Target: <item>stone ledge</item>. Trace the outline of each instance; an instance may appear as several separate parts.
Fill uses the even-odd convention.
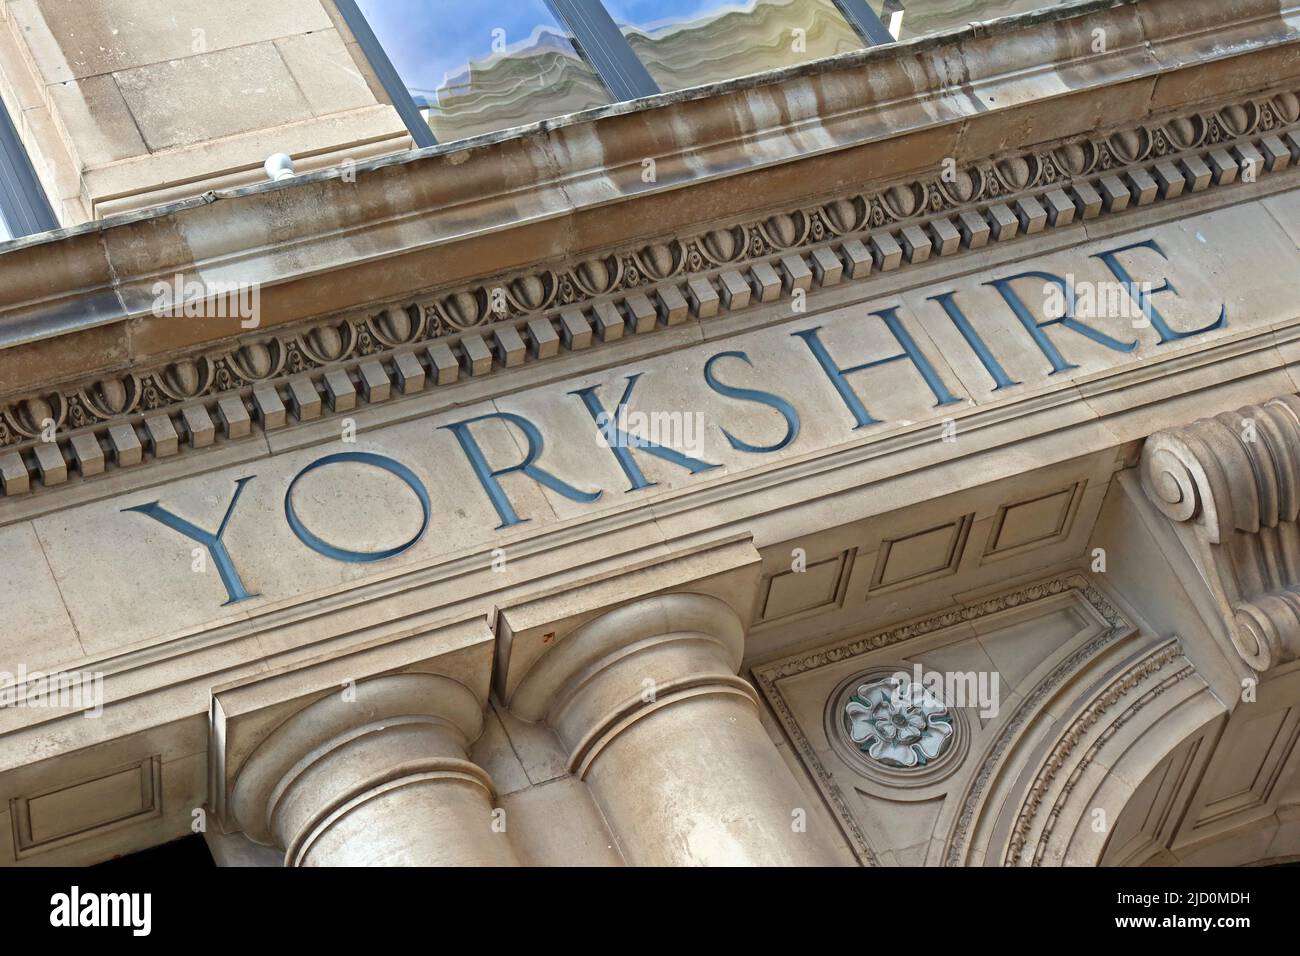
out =
[[[876,170],[882,179],[932,168],[945,156],[971,163],[1020,143],[1122,125],[1178,103],[1233,95],[1283,81],[1300,70],[1288,50],[1297,35],[1276,0],[1249,0],[1235,6],[1236,20],[1211,24],[1187,14],[1176,0],[1120,0],[1070,7],[824,61],[803,68],[650,99],[416,153],[356,164],[355,182],[345,182],[340,170],[300,177],[294,182],[221,192],[154,211],[12,243],[0,261],[0,336],[10,347],[66,333],[104,330],[98,349],[83,348],[38,379],[59,379],[78,362],[82,370],[116,368],[232,335],[219,324],[181,329],[149,323],[153,282],[180,272],[259,284],[266,312],[278,325],[426,287],[430,274],[452,284],[481,273],[486,251],[505,269],[576,256],[697,223],[701,207],[722,215],[741,214],[758,194],[791,202],[810,193],[809,182],[837,188],[860,181],[862,168]],[[39,380],[13,363],[3,376],[20,387]],[[1092,52],[1095,28],[1112,38],[1106,53]],[[646,157],[657,161],[655,182],[641,180]],[[1181,93],[1171,97],[1161,90],[1173,78]],[[502,229],[513,230],[509,244],[498,241]]]
[[[7,497],[40,490],[234,440],[376,404],[550,360],[611,340],[645,336],[688,320],[714,322],[759,303],[772,303],[822,289],[948,258],[955,262],[990,241],[1002,245],[1089,220],[1120,218],[1266,177],[1291,177],[1300,158],[1300,97],[1286,91],[1138,126],[1103,137],[1065,141],[1036,151],[954,169],[951,176],[897,184],[869,194],[850,194],[638,248],[626,248],[564,268],[513,276],[355,315],[342,315],[218,352],[17,400],[0,410],[0,483]],[[1209,176],[1209,160],[1215,156],[1234,175]],[[166,433],[165,420],[176,434],[161,451],[154,432]],[[44,442],[42,423],[55,422],[55,442]],[[49,445],[65,463],[60,470]]]

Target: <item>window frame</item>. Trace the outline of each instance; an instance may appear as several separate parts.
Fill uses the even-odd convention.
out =
[[[889,32],[887,26],[868,4],[866,0],[832,0],[833,3],[868,47],[898,42]]]
[[[438,145],[431,128],[424,119],[405,85],[355,0],[335,0],[336,6],[398,113],[407,127],[418,149]]]
[[[580,52],[593,68],[611,95],[613,102],[624,102],[658,94],[663,92],[638,57],[613,19],[600,0],[544,0],[552,12],[573,36]]]
[[[11,235],[11,239],[0,239],[0,243],[58,228],[59,224],[50,205],[25,148],[4,104],[0,101],[0,215],[6,229]]]
[[[614,103],[631,101],[659,94],[662,90],[639,59],[601,0],[544,0],[559,24],[569,32],[581,55],[607,89]],[[338,9],[409,131],[418,148],[437,146],[438,142],[356,0],[334,0]],[[867,47],[897,42],[865,0],[832,0],[834,5]]]

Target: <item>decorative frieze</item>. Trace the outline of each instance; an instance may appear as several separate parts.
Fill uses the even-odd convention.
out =
[[[383,306],[361,316],[337,315],[168,363],[14,399],[0,411],[0,479],[8,496],[30,490],[32,477],[59,472],[43,468],[34,449],[48,443],[84,478],[97,468],[92,441],[119,467],[159,457],[155,432],[160,429],[162,456],[247,435],[252,428],[271,429],[369,404],[536,361],[684,322],[703,319],[928,261],[1197,192],[1283,171],[1300,159],[1300,96],[1287,91],[959,168],[938,167],[935,176],[826,199],[682,238],[671,237],[568,265],[512,275]],[[175,443],[159,417],[171,418]]]

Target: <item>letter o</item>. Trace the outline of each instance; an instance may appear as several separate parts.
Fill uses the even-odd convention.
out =
[[[386,456],[365,452],[345,452],[325,456],[308,465],[295,476],[285,495],[285,514],[290,527],[301,541],[313,550],[327,557],[346,562],[361,563],[385,560],[398,555],[416,544],[423,536],[429,524],[431,507],[427,489],[417,476],[406,466]],[[304,525],[293,507],[292,495],[297,482],[310,472],[326,466],[346,462],[356,462],[385,470],[401,479],[416,495],[422,507],[422,520],[420,528],[410,540],[399,546],[375,552],[365,552],[346,550],[332,545],[310,532]]]

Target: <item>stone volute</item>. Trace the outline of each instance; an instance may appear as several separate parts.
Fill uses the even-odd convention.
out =
[[[1149,436],[1140,460],[1142,484],[1150,501],[1167,517],[1214,599],[1227,637],[1245,662],[1260,673],[1300,657],[1300,396],[1286,395]]]

